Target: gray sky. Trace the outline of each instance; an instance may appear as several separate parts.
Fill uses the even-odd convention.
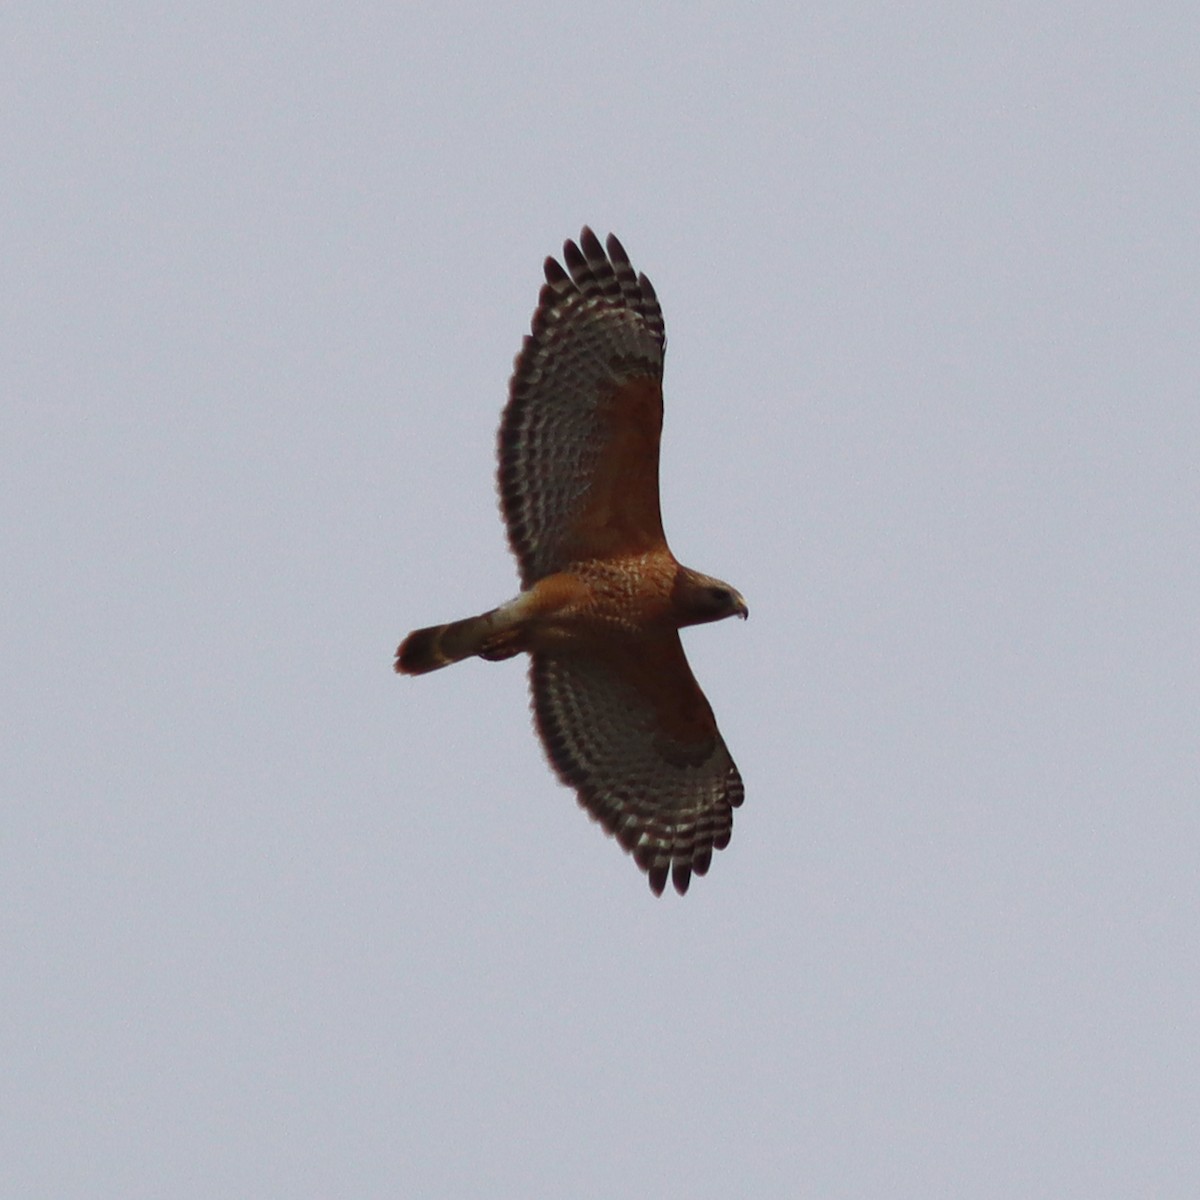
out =
[[[506,1196],[1107,1197],[1200,1195],[1198,457],[1199,23],[1195,4],[999,5],[453,5],[9,5],[2,20],[2,541],[0,1196],[49,1198]],[[666,527],[678,557],[741,588],[753,617],[689,632],[686,647],[747,783],[732,843],[685,899],[654,900],[632,864],[553,780],[531,730],[522,663],[470,663],[425,679],[396,679],[390,654],[407,629],[489,608],[516,590],[494,496],[494,430],[548,254],[586,223],[617,232],[661,295],[669,334],[663,480]]]

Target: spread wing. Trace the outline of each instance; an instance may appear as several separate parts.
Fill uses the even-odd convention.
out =
[[[565,270],[551,257],[545,261],[545,281],[531,327],[516,361],[499,436],[499,483],[502,509],[524,587],[576,561],[665,548],[659,504],[658,467],[662,412],[661,386],[665,337],[662,316],[653,288],[644,275],[636,275],[620,242],[610,235],[606,250],[586,226],[578,242],[564,243]]]
[[[563,782],[577,789],[580,803],[633,855],[657,895],[663,891],[669,873],[679,894],[686,892],[692,874],[704,875],[714,852],[727,846],[732,832],[732,809],[743,802],[743,782],[718,730],[710,707],[690,670],[677,632],[666,632],[620,642],[602,657],[533,654],[530,675],[536,722],[550,760]]]

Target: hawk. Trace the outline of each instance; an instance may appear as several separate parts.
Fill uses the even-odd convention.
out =
[[[564,242],[564,267],[550,256],[531,328],[516,361],[498,437],[500,503],[523,589],[516,598],[481,615],[411,632],[396,651],[395,670],[420,675],[473,656],[495,661],[528,651],[534,719],[548,758],[563,783],[577,790],[579,802],[634,858],[658,896],[669,878],[681,896],[731,838],[732,810],[743,802],[743,783],[681,647],[679,628],[749,614],[744,598],[728,584],[680,565],[668,548],[661,522],[658,476],[665,332],[657,295],[646,276],[635,272],[621,243],[610,234],[605,247],[586,226],[577,242]]]

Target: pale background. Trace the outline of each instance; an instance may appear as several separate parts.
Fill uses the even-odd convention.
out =
[[[1000,4],[7,5],[2,21],[0,251],[3,748],[0,757],[0,1195],[6,1198],[447,1197],[1189,1197],[1200,1195],[1200,753],[1198,291],[1200,8],[1181,4],[1029,3]],[[390,654],[408,628],[488,608],[516,590],[494,499],[493,437],[509,371],[535,302],[544,258],[585,223],[616,232],[661,294],[670,338],[662,491],[669,535],[681,559],[738,585],[752,618],[689,632],[686,645],[747,782],[732,844],[686,899],[653,900],[638,872],[552,779],[531,732],[521,663],[471,663],[424,680],[396,679]]]

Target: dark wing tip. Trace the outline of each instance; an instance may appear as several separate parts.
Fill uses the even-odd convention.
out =
[[[649,887],[655,896],[663,896],[668,876],[668,863],[654,864],[647,869]]]
[[[727,784],[725,800],[733,808],[741,807],[744,800],[744,783],[735,765],[731,764]]]
[[[676,858],[673,863],[672,870],[672,883],[677,893],[682,896],[687,893],[692,873],[692,866],[690,862],[684,859]]]
[[[566,240],[563,246],[563,255],[564,261],[572,277],[576,277],[586,266],[586,259],[585,254],[573,240]]]
[[[599,240],[590,227],[585,225],[580,233],[579,245],[586,257],[590,259],[602,259],[606,256]]]
[[[606,240],[606,244],[609,257],[615,263],[630,264],[630,259],[625,249],[620,241],[615,234],[610,233]]]
[[[553,256],[547,256],[544,262],[544,272],[547,283],[556,288],[570,280],[569,275]],[[567,246],[573,245],[568,241]]]

